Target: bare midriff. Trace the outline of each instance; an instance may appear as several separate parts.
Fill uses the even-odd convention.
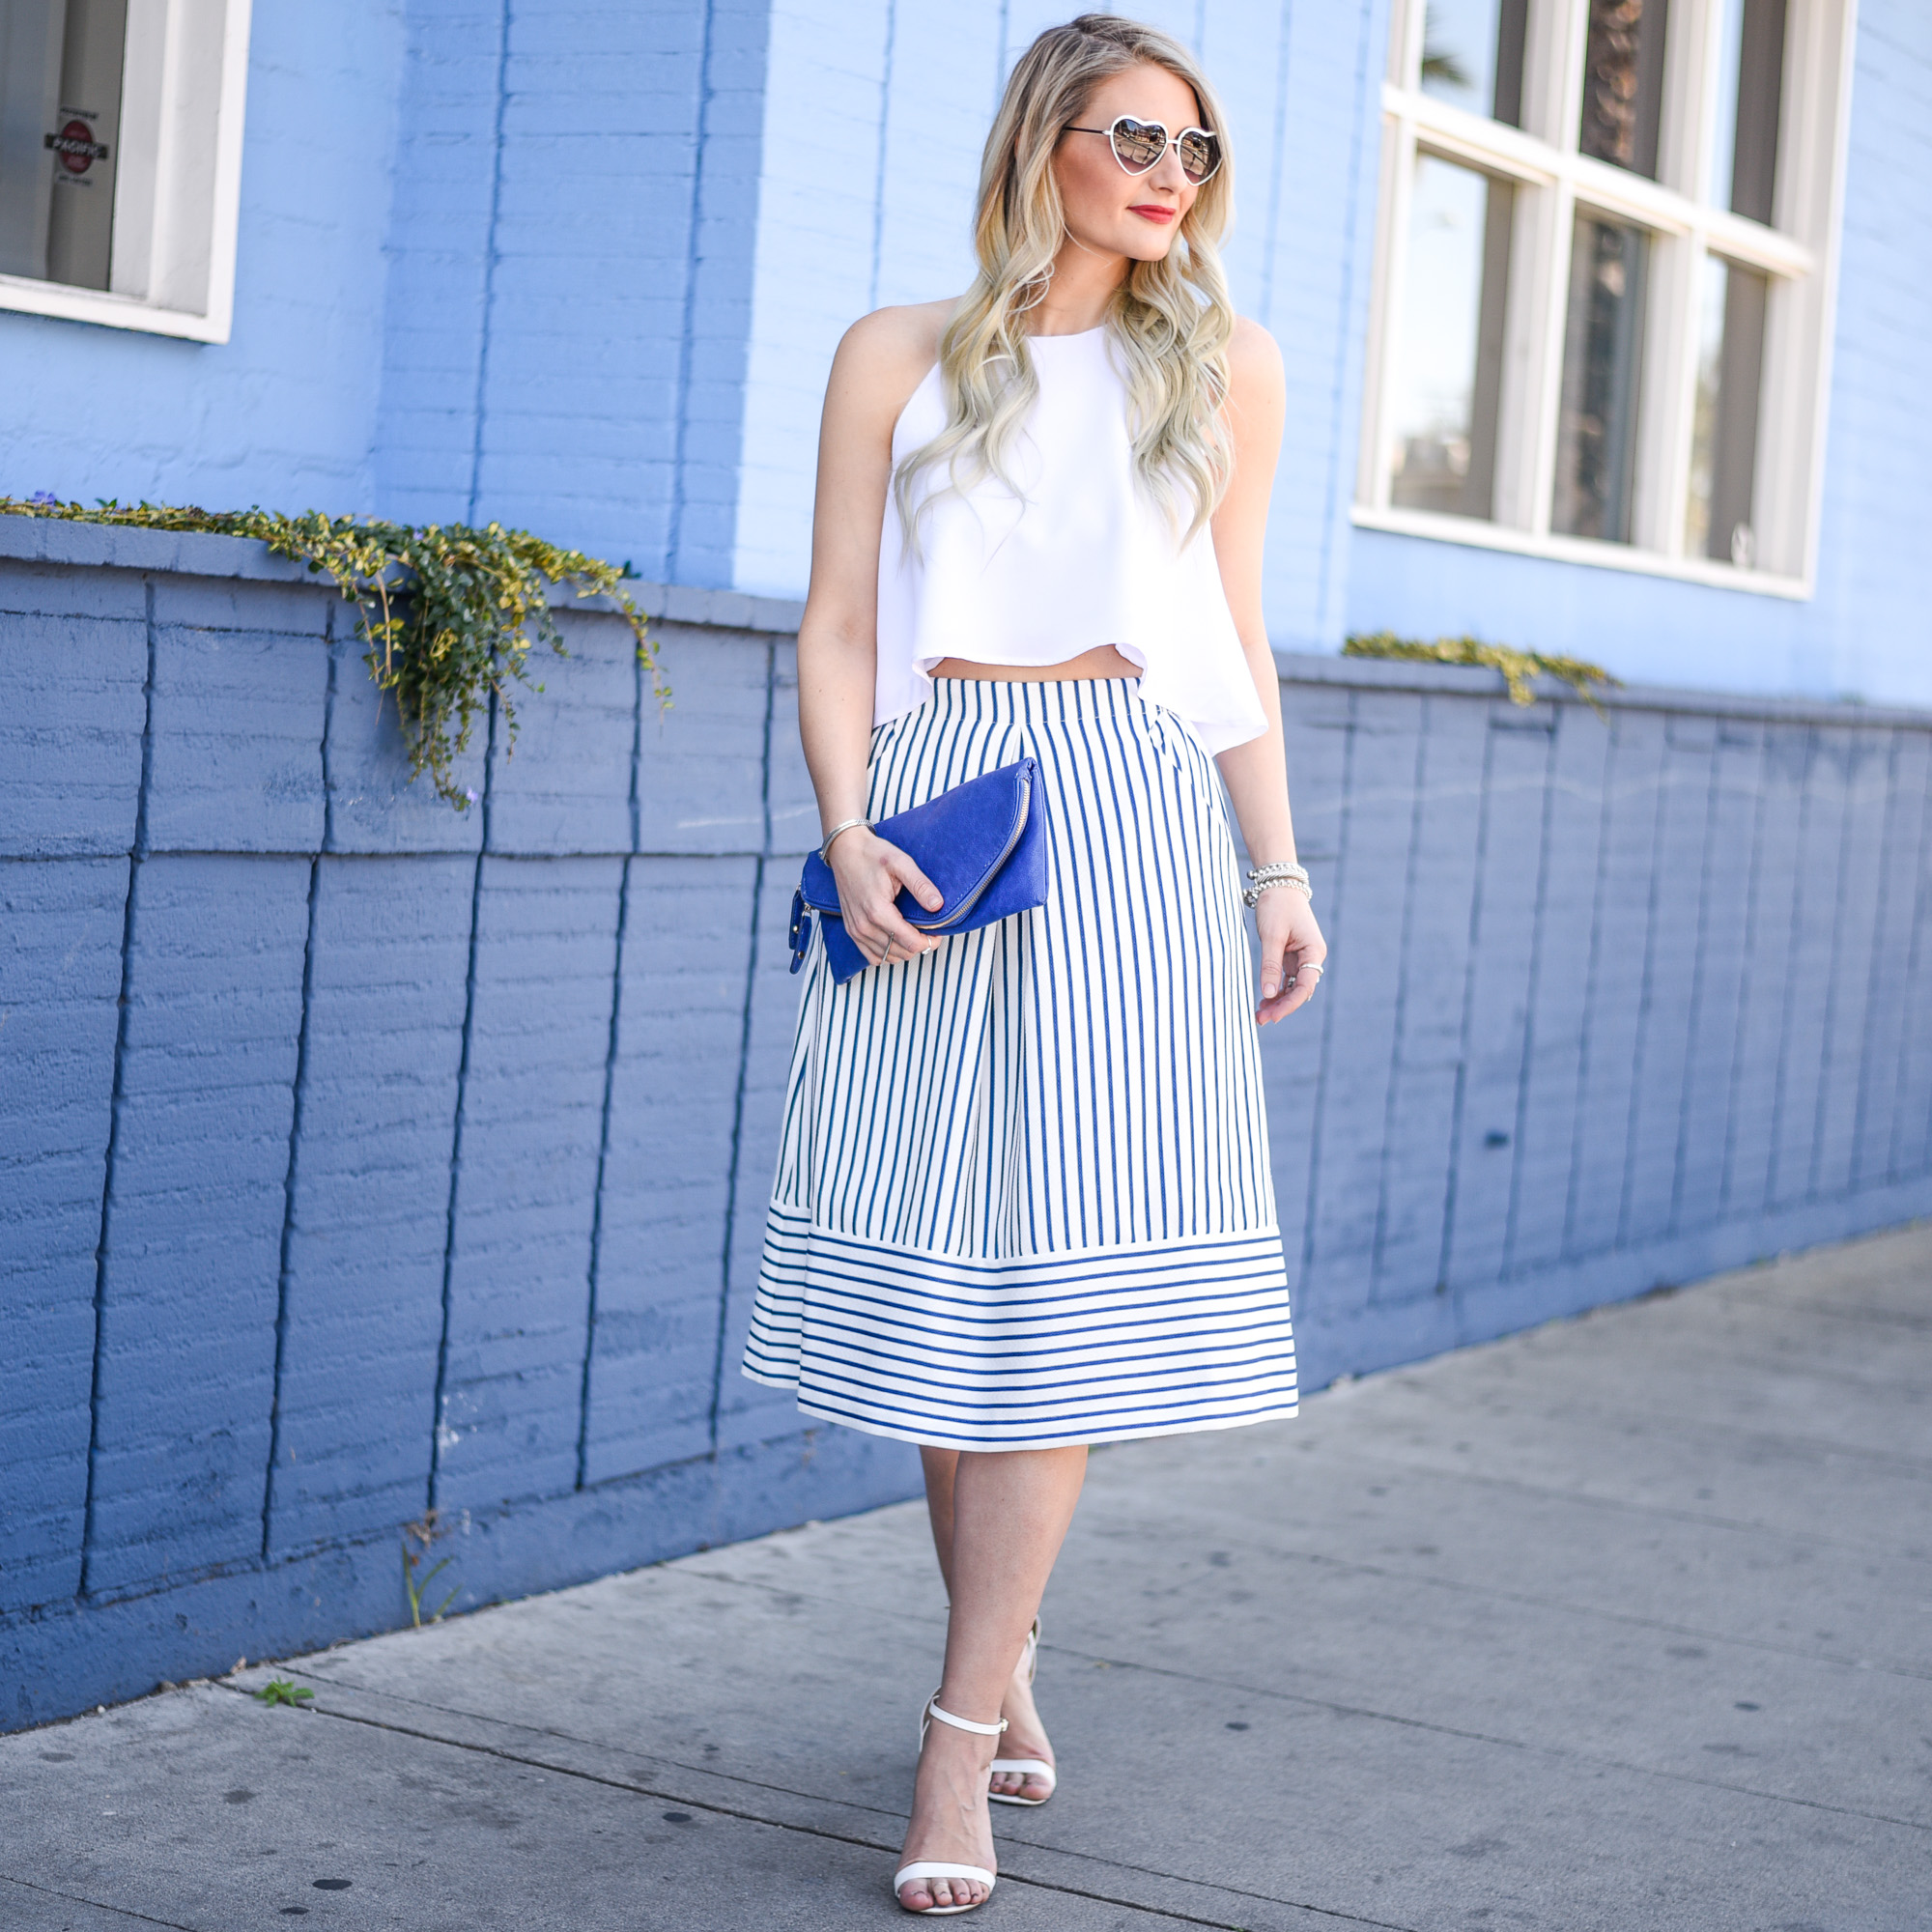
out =
[[[1091,649],[1058,664],[1044,666],[985,664],[953,657],[942,658],[931,668],[930,675],[935,678],[964,678],[989,680],[1050,681],[1092,678],[1139,677],[1142,670],[1113,644]]]

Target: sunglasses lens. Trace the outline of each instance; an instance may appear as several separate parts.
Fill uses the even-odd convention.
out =
[[[1190,183],[1198,185],[1209,178],[1218,168],[1221,158],[1219,137],[1198,130],[1189,130],[1180,136],[1178,143],[1178,152],[1183,172]]]
[[[1158,162],[1166,147],[1167,135],[1161,126],[1144,124],[1124,115],[1114,123],[1110,131],[1113,148],[1120,164],[1131,173],[1145,172]]]

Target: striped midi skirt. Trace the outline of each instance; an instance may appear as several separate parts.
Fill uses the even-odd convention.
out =
[[[806,963],[745,1374],[796,1391],[801,1410],[863,1431],[923,1443],[986,1450],[1035,1448],[1220,1428],[1294,1413],[1296,1382],[1284,1258],[1272,1186],[1252,980],[1236,846],[1212,758],[1187,724],[1126,678],[1035,681],[939,678],[927,702],[873,729],[866,814],[882,818],[1029,753],[1037,760],[1050,846],[1048,902],[836,985],[816,939]]]

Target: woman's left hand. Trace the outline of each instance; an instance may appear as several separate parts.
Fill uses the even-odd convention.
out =
[[[1259,1026],[1287,1017],[1313,997],[1321,980],[1327,948],[1308,896],[1289,886],[1277,886],[1262,894],[1254,908],[1260,940],[1260,980],[1262,999],[1255,1015]]]

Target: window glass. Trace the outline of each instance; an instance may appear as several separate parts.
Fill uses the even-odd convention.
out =
[[[0,272],[106,290],[109,278],[128,0],[0,0]]]
[[[1721,0],[1718,85],[1708,200],[1753,219],[1769,224],[1773,213],[1781,102],[1786,0]]]
[[[1579,212],[1574,234],[1564,351],[1552,526],[1564,534],[1629,542],[1649,247],[1649,236],[1634,227]]]
[[[1717,0],[1719,42],[1717,55],[1717,85],[1709,160],[1710,174],[1705,197],[1714,207],[1728,208],[1731,201],[1737,128],[1739,65],[1746,0]]]
[[[1420,84],[1423,91],[1467,110],[1514,125],[1520,125],[1523,52],[1528,0],[1431,0],[1426,9]]]
[[[1748,567],[1754,562],[1753,497],[1768,279],[1761,273],[1707,255],[1702,266],[1697,379],[1686,526],[1686,552]]]
[[[1514,193],[1511,184],[1425,154],[1418,156],[1410,210],[1406,280],[1390,412],[1392,500],[1398,506],[1485,518],[1492,514],[1494,461]]]
[[[1578,146],[1583,154],[1652,178],[1656,175],[1662,116],[1667,0],[1590,0]]]

